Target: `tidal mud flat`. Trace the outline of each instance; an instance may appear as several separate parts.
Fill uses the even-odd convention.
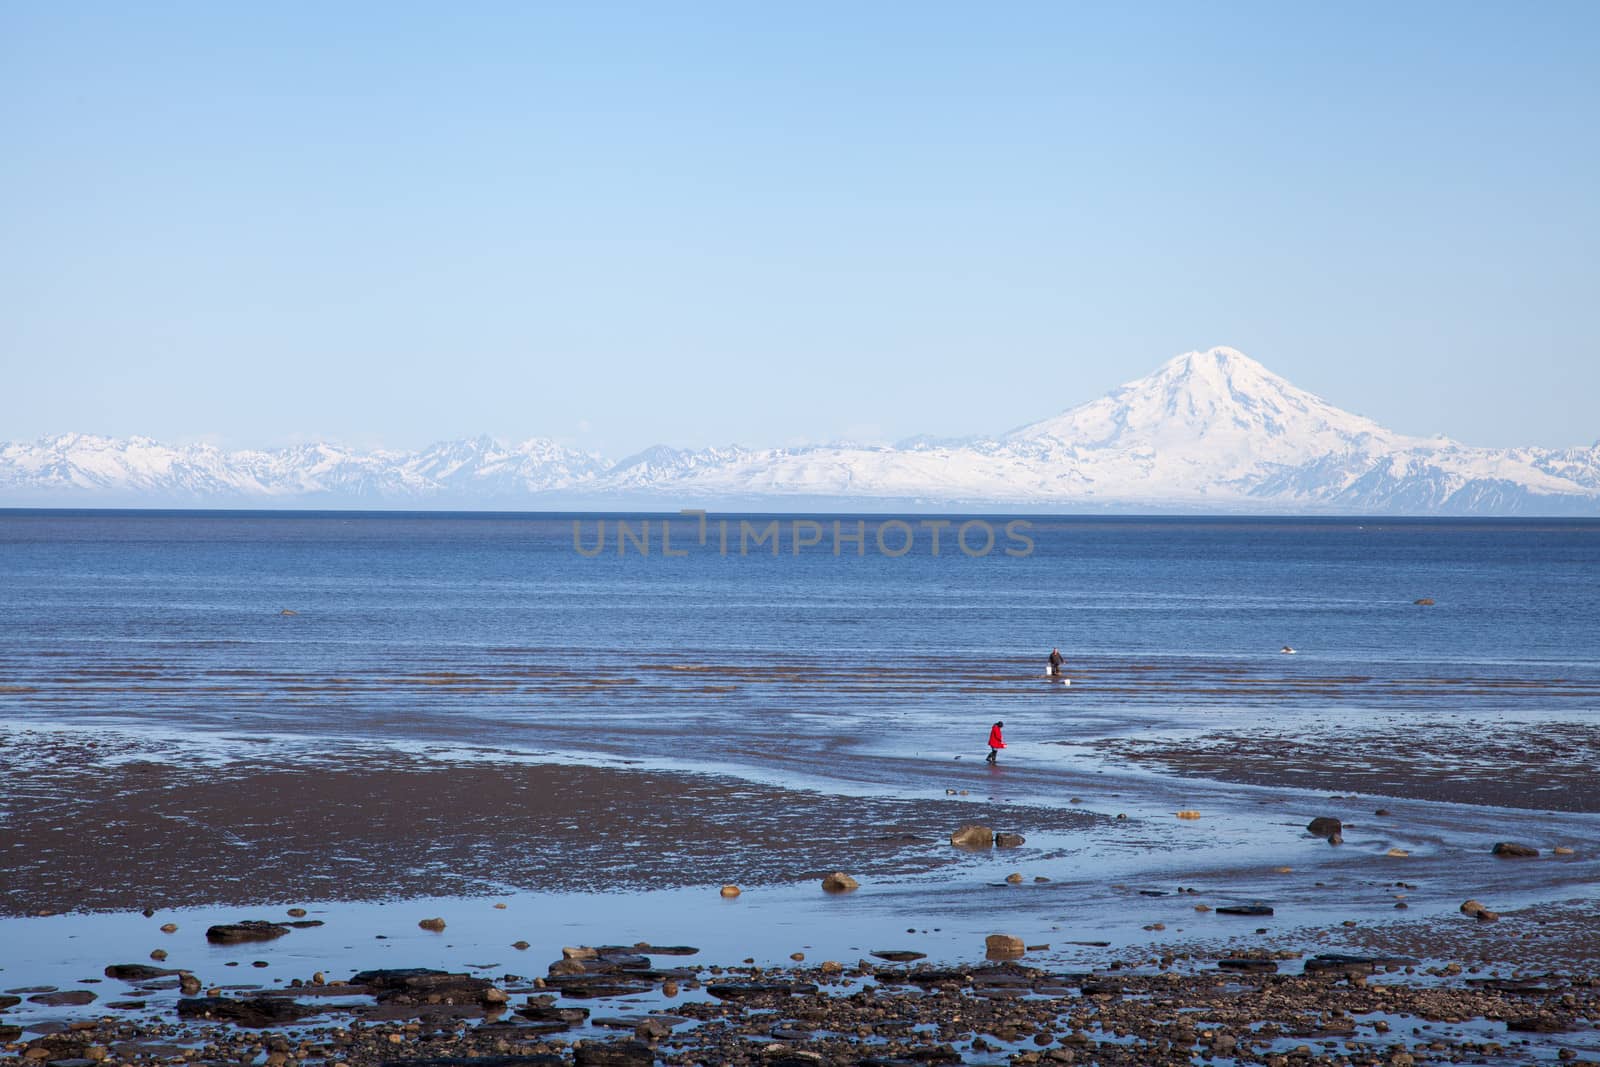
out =
[[[843,770],[833,791],[638,766],[459,758],[360,745],[293,749],[267,739],[203,758],[181,744],[106,733],[13,731],[5,735],[4,871],[3,1054],[37,1062],[380,1063],[512,1056],[523,1063],[1342,1063],[1599,1061],[1595,974],[1600,952],[1596,830],[1592,815],[1205,782],[1099,761],[1092,768],[1016,761],[996,767],[887,758]],[[217,943],[205,931],[242,919],[292,924],[266,942]],[[1013,847],[952,848],[951,832],[972,822],[1021,835]],[[362,972],[440,971],[400,994]],[[1016,959],[984,960],[991,934],[1018,938]],[[836,869],[855,875],[859,889],[827,894],[819,880]],[[894,795],[851,790],[868,774],[895,778]],[[1340,843],[1309,831],[1309,818],[1340,818]],[[1498,837],[1533,843],[1537,856],[1496,855]],[[699,949],[691,957],[649,951],[681,944]],[[1494,921],[1460,910],[1479,897]]]

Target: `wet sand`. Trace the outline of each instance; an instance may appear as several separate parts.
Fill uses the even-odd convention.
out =
[[[396,899],[411,896],[474,896],[523,889],[557,892],[655,888],[711,883],[771,884],[814,879],[837,869],[870,868],[882,878],[915,873],[950,863],[951,805],[928,800],[836,795],[757,784],[730,777],[547,763],[448,762],[387,749],[331,751],[293,758],[265,746],[262,761],[238,760],[219,765],[152,758],[105,759],[115,752],[80,737],[23,732],[0,735],[5,811],[0,823],[0,869],[6,873],[0,915],[318,900]],[[1095,821],[1087,813],[988,804],[981,815],[1005,830],[1025,822],[1031,831],[1071,831]]]
[[[1333,722],[1289,732],[1266,727],[1250,731],[1220,730],[1178,739],[1104,738],[1085,745],[1090,751],[1188,778],[1446,802],[1489,807],[1531,809],[1556,812],[1600,813],[1600,724],[1562,721],[1531,723],[1481,721],[1468,724],[1423,718],[1403,725],[1383,724],[1343,732]]]

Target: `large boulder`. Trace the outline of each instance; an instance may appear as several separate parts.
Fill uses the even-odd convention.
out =
[[[843,872],[835,872],[822,879],[822,889],[831,893],[838,893],[847,892],[859,888],[859,882],[849,875]]]
[[[218,944],[228,944],[272,940],[283,936],[290,932],[288,925],[258,920],[247,920],[235,923],[214,925],[206,930],[207,941]]]
[[[986,957],[991,960],[1014,959],[1024,955],[1026,948],[1025,942],[1020,938],[1013,935],[997,933],[989,935],[986,939]]]

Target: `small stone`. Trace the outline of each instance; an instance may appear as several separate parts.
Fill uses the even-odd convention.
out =
[[[1564,846],[1557,846],[1552,849],[1552,853],[1556,855],[1569,856],[1574,854],[1574,849]]]
[[[720,895],[725,898],[733,898],[740,895],[741,889],[737,885],[731,884],[724,884],[720,890]]]
[[[791,954],[789,958],[794,961],[799,962],[804,961],[805,957],[804,952],[796,952]]]
[[[950,839],[951,845],[959,848],[976,849],[991,847],[994,843],[994,831],[989,827],[977,824],[968,824],[962,826],[952,833]]]
[[[1502,841],[1495,844],[1492,849],[1492,853],[1497,856],[1517,858],[1527,858],[1536,857],[1540,854],[1537,848],[1519,843]]]
[[[1013,872],[1006,877],[1005,881],[1010,884],[1020,884],[1023,880],[1023,875],[1019,872]]]
[[[1389,857],[1402,858],[1407,857],[1411,854],[1406,850],[1398,848],[1391,848],[1384,854]]]
[[[835,975],[843,972],[843,964],[837,961],[829,960],[823,962],[820,966],[821,973]]]
[[[832,893],[839,893],[851,891],[859,888],[859,882],[849,875],[843,872],[835,872],[822,879],[822,890]]]
[[[1312,835],[1324,838],[1334,845],[1342,843],[1342,821],[1334,817],[1323,816],[1315,818],[1308,823],[1306,828]]]
[[[1025,837],[1018,833],[1002,832],[994,835],[994,843],[997,848],[1010,848],[1019,847],[1025,844]]]
[[[159,961],[164,960],[168,957],[168,953],[164,950],[159,948],[154,950],[150,953],[150,958]]]
[[[446,923],[444,919],[439,917],[435,917],[419,921],[418,926],[423,929],[435,932],[442,932],[446,927]]]
[[[177,924],[171,922],[164,924],[159,928],[161,932],[169,934],[174,933],[179,929]]]
[[[495,909],[500,910],[506,910],[508,906],[505,902],[498,902],[493,905]]]
[[[293,918],[304,918],[307,914],[306,909],[298,907],[292,907],[287,910],[287,914]]]
[[[1174,813],[1177,818],[1185,820],[1195,820],[1202,817],[1200,811],[1193,809],[1183,809]]]
[[[530,947],[529,943],[524,940],[519,940],[512,943],[511,947],[520,951],[526,950]]]

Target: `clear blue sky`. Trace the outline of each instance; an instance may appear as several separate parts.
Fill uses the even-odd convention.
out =
[[[999,431],[1085,401],[1187,349],[1230,343],[1328,400],[1404,431],[1489,444],[1589,444],[1600,436],[1600,3],[1116,4],[760,3],[10,3],[0,4],[0,441],[73,430],[264,446],[320,437],[405,448],[459,435],[548,436],[617,456],[652,443],[703,445]]]

